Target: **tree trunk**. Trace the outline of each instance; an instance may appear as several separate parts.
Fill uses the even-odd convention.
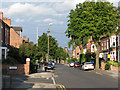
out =
[[[99,57],[100,45],[97,44],[96,47],[97,48],[96,55],[96,61],[95,70],[99,70]]]

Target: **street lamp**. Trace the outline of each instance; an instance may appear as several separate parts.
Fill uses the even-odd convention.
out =
[[[48,56],[47,63],[49,60],[49,34],[50,32],[49,27],[47,33],[48,31]],[[52,26],[52,23],[49,23],[49,26]]]

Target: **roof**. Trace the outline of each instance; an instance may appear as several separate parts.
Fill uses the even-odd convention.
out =
[[[22,33],[22,27],[14,27],[12,28],[16,31],[21,31]]]

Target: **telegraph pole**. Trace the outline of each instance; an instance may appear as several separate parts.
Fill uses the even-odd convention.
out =
[[[49,60],[49,36],[50,30],[48,28],[48,56],[47,63]]]
[[[37,27],[37,47],[38,45],[38,25]]]

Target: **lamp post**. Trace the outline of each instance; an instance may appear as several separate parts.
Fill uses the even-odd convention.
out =
[[[50,30],[48,29],[47,33],[48,31],[48,56],[47,63],[49,60],[49,36]]]
[[[49,34],[50,32],[49,27],[47,33],[48,31],[48,56],[47,63],[49,60]],[[49,23],[49,26],[52,26],[52,23]]]

